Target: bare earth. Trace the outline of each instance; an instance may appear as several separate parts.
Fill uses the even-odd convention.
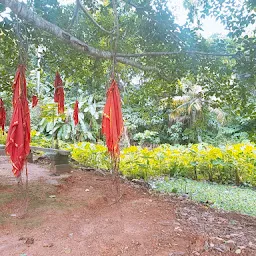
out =
[[[168,196],[153,193],[140,186],[124,180],[121,185],[121,199],[116,202],[115,188],[111,176],[103,176],[99,173],[74,170],[71,175],[56,177],[50,176],[49,169],[33,164],[28,165],[30,179],[27,200],[25,188],[16,185],[11,172],[11,167],[6,157],[0,157],[0,256],[59,256],[63,255],[86,256],[137,256],[150,255],[154,256],[207,255],[256,255],[256,218],[246,216],[233,213],[218,212],[207,207],[190,201],[182,197]]]

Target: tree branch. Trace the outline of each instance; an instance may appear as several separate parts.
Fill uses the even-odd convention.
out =
[[[69,29],[73,26],[78,14],[79,8],[78,0],[76,2],[76,4],[73,15],[70,25],[68,26],[68,30]]]
[[[113,32],[114,31],[109,31],[104,28],[99,24],[96,21],[92,16],[83,5],[82,6],[81,0],[77,0],[78,5],[79,5],[82,10],[91,21],[94,25],[98,27],[99,29],[108,34],[112,34]]]
[[[125,1],[125,3],[130,5],[134,7],[138,12],[143,13],[144,16],[145,14],[145,16],[153,21],[158,24],[161,24],[161,22],[160,22],[156,19],[152,19],[152,17],[146,12],[144,11],[145,7],[139,6],[135,4],[130,0],[123,0],[124,3]],[[181,46],[186,45],[188,45],[176,35],[174,31],[169,30],[170,34],[170,35],[177,44]]]
[[[135,54],[128,54],[118,53],[117,56],[120,57],[130,58],[131,57],[135,58],[146,57],[155,57],[162,56],[177,55],[181,54],[196,55],[210,56],[223,57],[234,57],[238,54],[220,53],[209,52],[193,51],[175,51],[173,52],[147,52]]]
[[[26,7],[25,3],[21,3],[17,0],[0,0],[3,5],[10,8],[20,19],[24,20],[29,23],[35,27],[43,30],[53,35],[57,38],[69,44],[73,47],[85,53],[90,56],[98,58],[107,59],[113,59],[113,54],[108,51],[103,51],[90,46],[89,45],[73,36],[56,25],[49,22],[32,11]],[[137,68],[144,71],[148,71],[159,72],[158,68],[151,66],[145,66],[135,61],[121,57],[117,57],[116,60],[121,63]]]
[[[119,34],[119,24],[117,8],[116,0],[112,0],[113,9],[114,17],[114,36],[113,55],[113,66],[112,75],[114,78],[115,72],[116,60],[118,48]]]
[[[31,10],[23,3],[22,3],[17,0],[0,0],[3,5],[10,8],[20,19],[24,20],[29,23],[33,26],[44,31],[45,31],[70,45],[74,48],[88,55],[93,57],[112,60],[114,55],[110,51],[106,51],[100,50],[91,46],[75,37],[54,24],[49,22],[35,13]],[[158,74],[163,80],[170,81],[167,77],[163,76],[163,72],[158,68],[154,66],[149,66],[145,65],[128,58],[132,57],[155,56],[161,56],[186,53],[184,54],[199,54],[209,56],[226,56],[235,57],[236,54],[226,54],[218,53],[220,54],[213,53],[209,53],[188,51],[180,52],[152,52],[137,54],[128,54],[116,53],[116,61],[139,69],[143,71],[150,72],[154,72]]]
[[[133,1],[127,0],[123,0],[126,4],[130,5],[135,8],[138,9],[144,9],[144,7],[140,6],[137,5],[132,2]]]

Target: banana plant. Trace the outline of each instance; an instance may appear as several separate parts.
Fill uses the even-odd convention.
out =
[[[103,102],[96,102],[93,96],[83,95],[85,94],[81,93],[78,99],[79,103],[79,124],[75,127],[73,120],[73,107],[75,100],[70,100],[65,103],[66,110],[64,115],[57,115],[57,107],[55,103],[48,103],[42,104],[40,112],[41,120],[36,128],[39,132],[55,139],[59,140],[75,142],[82,141],[90,141],[95,142],[99,136],[100,124],[100,117],[102,112],[103,106]],[[47,102],[47,99],[43,101]],[[50,101],[48,98],[48,102]]]

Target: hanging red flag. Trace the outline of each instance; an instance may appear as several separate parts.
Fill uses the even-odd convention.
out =
[[[2,99],[0,97],[0,128],[1,126],[3,133],[4,131],[4,130],[6,119],[6,112],[4,107],[4,103]]]
[[[16,177],[19,177],[25,163],[27,157],[30,152],[30,116],[28,102],[27,97],[27,93],[25,73],[25,65],[19,65],[15,77],[13,85],[13,112],[7,138],[6,147],[6,153],[10,155],[11,160],[13,167],[13,172]]]
[[[58,112],[59,114],[63,114],[64,112],[64,92],[63,83],[59,73],[57,72],[56,71],[56,75],[54,83],[55,90],[54,97],[54,102],[58,103]]]
[[[78,120],[79,106],[78,107],[79,101],[78,103],[77,99],[74,105],[74,110],[73,114],[74,124],[77,125],[79,121]]]
[[[105,134],[106,139],[106,143],[109,151],[112,157],[116,157],[120,154],[119,145],[119,141],[121,137],[123,130],[123,122],[121,106],[121,100],[119,91],[118,86],[115,80],[113,79],[110,87],[108,90],[106,103],[104,108],[102,124],[102,132],[104,136]]]
[[[32,95],[32,107],[33,109],[36,105],[37,107],[38,102],[38,98],[35,94],[33,97]]]

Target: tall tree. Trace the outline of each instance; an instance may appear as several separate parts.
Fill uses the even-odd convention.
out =
[[[255,23],[255,11],[251,1],[245,1],[243,5],[236,5],[236,0],[183,1],[189,10],[189,19],[183,27],[175,23],[175,18],[168,6],[168,0],[129,0],[117,1],[116,12],[113,4],[115,0],[95,1],[77,0],[75,5],[62,6],[57,0],[29,1],[25,4],[15,0],[0,0],[2,10],[7,7],[11,8],[10,19],[4,18],[1,22],[1,41],[10,41],[14,44],[1,44],[1,53],[8,62],[2,64],[1,72],[9,72],[2,78],[7,78],[0,84],[1,88],[9,82],[11,71],[17,62],[18,45],[17,33],[26,38],[30,45],[44,45],[46,50],[43,57],[42,66],[45,70],[53,71],[58,67],[69,77],[78,82],[86,81],[87,88],[97,88],[103,91],[112,69],[111,65],[114,57],[118,64],[116,68],[122,80],[129,84],[133,77],[139,78],[144,77],[144,86],[139,88],[149,97],[164,97],[175,94],[177,82],[186,76],[207,90],[209,95],[217,95],[222,101],[237,102],[243,108],[243,101],[248,102],[247,109],[249,113],[255,105],[251,97],[255,94],[255,28],[251,28],[251,35],[245,34],[246,30]],[[208,15],[213,15],[224,23],[229,31],[229,41],[218,38],[207,40],[200,35],[201,21]],[[20,23],[20,31],[14,28]],[[118,37],[118,48],[114,46]],[[7,65],[7,69],[2,68]]]

